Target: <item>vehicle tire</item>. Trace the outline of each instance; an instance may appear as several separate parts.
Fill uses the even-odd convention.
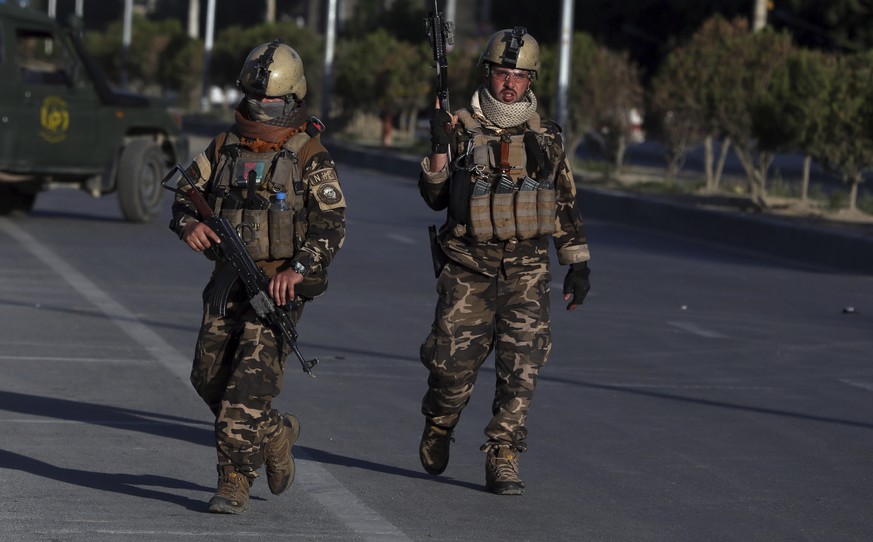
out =
[[[24,215],[31,211],[35,203],[36,197],[36,193],[31,191],[23,190],[9,183],[0,183],[0,216],[6,216],[20,214]]]
[[[159,147],[150,139],[137,139],[130,142],[123,150],[120,158],[117,176],[117,187],[119,202],[123,216],[127,221],[141,223],[151,222],[161,211],[164,198],[164,190],[160,185],[167,168],[165,158]]]

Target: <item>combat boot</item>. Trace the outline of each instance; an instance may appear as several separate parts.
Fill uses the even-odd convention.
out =
[[[249,493],[251,481],[247,476],[237,471],[231,466],[218,467],[219,476],[216,494],[209,500],[209,511],[215,513],[240,514],[248,510]]]
[[[419,452],[421,464],[426,472],[433,475],[439,475],[446,469],[449,459],[450,445],[454,440],[451,429],[442,428],[427,422],[425,426],[421,439]]]
[[[518,451],[510,446],[484,445],[483,449],[486,453],[486,490],[499,495],[523,495],[525,486],[519,475]]]
[[[266,442],[263,449],[269,489],[273,494],[278,495],[285,491],[292,485],[295,474],[295,464],[292,452],[293,445],[299,436],[300,424],[296,416],[287,413],[281,415],[279,429]]]

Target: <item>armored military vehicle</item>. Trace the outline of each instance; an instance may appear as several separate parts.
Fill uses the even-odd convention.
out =
[[[116,192],[124,219],[133,222],[149,222],[161,211],[165,192],[159,184],[169,166],[188,158],[188,139],[180,133],[181,117],[174,121],[166,109],[141,96],[112,89],[81,41],[81,24],[61,24],[40,12],[3,2],[0,6],[0,215],[30,211],[40,191],[60,186],[78,187],[97,197]]]

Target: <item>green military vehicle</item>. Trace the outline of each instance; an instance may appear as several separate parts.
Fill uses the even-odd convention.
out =
[[[157,106],[145,97],[112,89],[83,46],[79,24],[62,25],[40,12],[20,7],[13,3],[1,3],[0,8],[0,215],[30,211],[39,191],[60,186],[78,187],[97,197],[116,191],[124,219],[134,222],[149,222],[161,211],[165,191],[159,185],[169,166],[188,159],[188,139],[180,134],[181,117],[174,120],[165,108]]]

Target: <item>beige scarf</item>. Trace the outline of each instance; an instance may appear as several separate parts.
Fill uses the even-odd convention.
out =
[[[537,101],[533,92],[529,88],[520,101],[510,104],[504,103],[495,98],[485,86],[481,86],[473,96],[471,102],[471,107],[476,115],[483,117],[485,126],[491,128],[507,128],[524,124],[536,114],[537,106]]]

